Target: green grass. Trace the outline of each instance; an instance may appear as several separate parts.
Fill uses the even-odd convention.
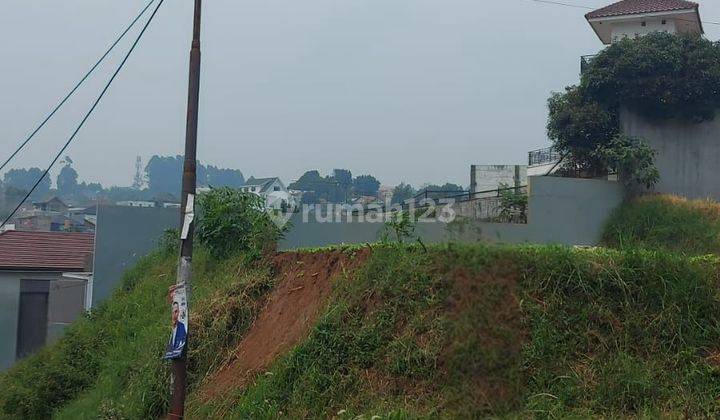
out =
[[[720,415],[720,344],[720,299],[717,288],[718,261],[715,256],[689,257],[663,251],[637,250],[581,250],[559,247],[498,247],[450,244],[427,247],[391,245],[376,246],[368,261],[357,272],[337,281],[329,304],[307,338],[256,378],[252,385],[203,404],[193,392],[199,382],[219,366],[247,329],[274,281],[268,269],[247,269],[237,260],[217,262],[201,252],[195,260],[196,279],[189,418],[369,418],[456,418],[659,417],[716,417]],[[125,289],[91,319],[80,321],[63,340],[0,377],[0,412],[9,418],[47,418],[50,412],[58,418],[151,418],[162,414],[167,404],[168,368],[159,358],[166,336],[164,294],[174,272],[174,258],[155,254],[127,273]]]
[[[641,197],[623,205],[612,216],[605,229],[603,241],[608,246],[623,248],[663,249],[692,255],[720,253],[720,203],[707,200],[692,200],[666,195],[653,195]]]
[[[418,248],[378,247],[366,266],[354,278],[340,284],[331,303],[307,340],[275,364],[268,374],[260,375],[253,386],[207,404],[192,403],[190,410],[193,418],[297,418],[379,416],[383,418],[558,417],[665,415],[715,416],[720,414],[718,372],[706,359],[720,337],[719,317],[720,303],[715,289],[717,261],[709,258],[691,260],[672,254],[641,251],[584,251],[548,247],[494,248],[475,246],[432,247],[428,254]]]

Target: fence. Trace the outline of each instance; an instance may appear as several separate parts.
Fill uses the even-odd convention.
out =
[[[425,191],[403,204],[403,210],[418,209],[425,209],[435,206],[452,203],[456,211],[460,216],[472,218],[479,221],[509,223],[527,223],[527,186],[520,186],[473,192],[469,191]],[[509,196],[505,192],[513,192]]]
[[[529,152],[528,157],[529,166],[538,166],[551,164],[557,162],[561,159],[562,155],[558,152],[552,147],[545,148],[536,150]]]

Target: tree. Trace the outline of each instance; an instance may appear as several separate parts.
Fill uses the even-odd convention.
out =
[[[720,106],[720,44],[695,36],[654,33],[637,39],[626,39],[607,48],[596,57],[582,77],[580,85],[568,87],[563,93],[555,93],[549,100],[548,134],[556,150],[564,156],[562,171],[596,177],[615,170],[630,183],[635,182],[648,187],[657,182],[658,178],[654,162],[654,151],[641,139],[632,139],[621,136],[619,111],[622,106],[648,119],[676,119],[688,122],[698,122],[713,118]]]
[[[341,187],[348,189],[352,187],[353,181],[352,173],[350,170],[342,169],[334,169],[333,173],[333,177],[338,183]]]
[[[154,193],[162,193],[179,194],[181,189],[181,176],[184,164],[184,160],[182,156],[159,156],[155,155],[149,161],[145,169],[149,190]],[[198,162],[197,169],[197,185],[202,186],[222,187],[225,186],[237,188],[241,186],[246,182],[241,171],[232,169],[219,168],[215,166],[205,166]]]
[[[303,191],[303,203],[308,204],[313,204],[324,201],[329,202],[343,202],[346,198],[346,193],[338,181],[333,177],[322,177],[317,169],[305,172],[296,182],[290,184],[289,188],[295,190]]]
[[[78,188],[78,174],[74,168],[72,168],[73,162],[70,157],[66,156],[62,162],[63,166],[56,180],[58,193],[65,195],[76,193]]]
[[[29,169],[13,169],[5,173],[4,178],[4,184],[6,187],[13,187],[19,190],[28,192],[33,186],[43,175],[44,171],[38,168],[34,167]],[[51,181],[49,176],[44,176],[35,191],[34,195],[38,196],[46,194],[49,192],[51,185]]]
[[[219,168],[215,166],[208,166],[205,168],[206,174],[203,185],[214,187],[232,187],[237,188],[245,184],[245,179],[241,171],[232,169]]]
[[[406,201],[411,199],[415,196],[416,192],[414,188],[409,184],[402,183],[397,186],[393,189],[392,204],[400,204]]]
[[[418,191],[418,194],[423,194],[423,198],[427,197],[428,198],[438,199],[456,196],[463,192],[464,188],[458,184],[447,183],[443,185],[429,184],[425,186]]]
[[[374,177],[370,175],[362,175],[355,178],[353,182],[353,187],[355,194],[365,196],[372,196],[377,195],[380,186],[380,182]]]
[[[167,157],[154,155],[148,162],[145,169],[148,181],[148,187],[150,191],[155,193],[164,192],[179,194],[181,190],[181,179],[183,164],[183,157],[178,155],[174,157],[168,156]]]

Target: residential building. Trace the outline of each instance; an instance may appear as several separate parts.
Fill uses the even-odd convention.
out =
[[[255,194],[261,197],[265,200],[266,206],[269,209],[281,210],[285,208],[295,208],[297,204],[295,200],[295,195],[290,193],[283,183],[278,177],[264,178],[258,178],[250,177],[242,187],[240,187],[241,191]]]
[[[656,152],[654,164],[660,175],[659,180],[653,187],[653,192],[679,195],[689,198],[720,200],[720,184],[716,180],[720,167],[720,149],[716,137],[720,124],[719,118],[698,123],[677,118],[660,119],[644,117],[627,104],[620,104],[620,125],[625,135],[641,139]],[[625,0],[589,13],[586,17],[602,42],[608,44],[627,37],[636,37],[659,31],[678,34],[688,33],[700,35],[704,33],[698,3],[681,0]]]
[[[682,0],[623,0],[588,13],[585,17],[601,41],[607,45],[628,38],[636,38],[654,32],[704,34],[698,3]]]
[[[89,306],[91,299],[94,235],[89,233],[31,232],[6,231],[0,234],[0,370],[11,367],[16,361],[35,352],[61,335],[65,327],[76,320]]]
[[[116,205],[124,207],[133,207],[152,208],[156,207],[157,202],[151,201],[120,201],[116,203]]]
[[[63,213],[69,210],[69,206],[57,197],[54,197],[49,200],[41,202],[33,202],[33,208],[40,211],[47,212],[52,212]]]

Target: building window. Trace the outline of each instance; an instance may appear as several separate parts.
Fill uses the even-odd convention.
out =
[[[281,189],[279,186],[275,186],[274,188],[275,189],[273,190],[277,192],[282,190]]]
[[[667,21],[666,20],[662,20],[661,23],[662,25],[666,25]]]
[[[647,26],[647,22],[643,21],[641,24],[642,27],[646,27]]]
[[[251,187],[251,191],[254,192],[256,191],[256,188],[255,187]]]

